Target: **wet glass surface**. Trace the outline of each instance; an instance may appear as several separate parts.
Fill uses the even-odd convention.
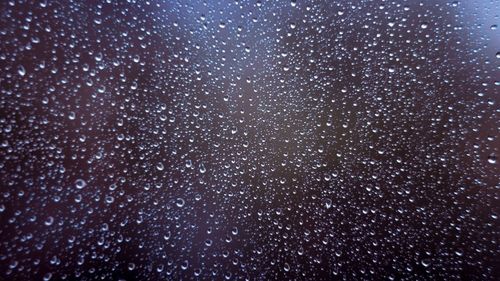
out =
[[[500,280],[499,223],[499,105],[500,66],[499,1],[252,1],[4,1],[0,3],[0,280],[478,280]]]

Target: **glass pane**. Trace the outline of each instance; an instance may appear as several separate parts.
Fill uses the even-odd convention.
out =
[[[186,1],[54,1],[0,0],[0,280],[445,280],[499,280],[499,136],[500,35],[498,30],[500,5],[499,0],[447,1],[289,1]]]

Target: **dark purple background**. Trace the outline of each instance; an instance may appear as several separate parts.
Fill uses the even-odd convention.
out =
[[[0,238],[0,280],[163,280],[168,279],[221,280],[343,280],[494,280],[499,278],[499,147],[498,131],[499,125],[499,1],[296,1],[194,1],[43,1],[1,1],[0,6]],[[80,178],[87,184],[80,190],[75,185]]]

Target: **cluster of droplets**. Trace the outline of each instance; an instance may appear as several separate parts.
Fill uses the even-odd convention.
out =
[[[0,3],[0,181],[2,189],[0,203],[0,279],[13,280],[144,280],[213,279],[217,280],[448,279],[494,280],[499,253],[498,112],[498,66],[500,62],[497,3],[483,1],[359,2],[333,1],[112,1],[28,2],[11,0]]]

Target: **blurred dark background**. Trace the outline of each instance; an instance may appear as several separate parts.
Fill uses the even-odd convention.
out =
[[[499,280],[499,138],[499,1],[67,1],[1,1],[0,6],[0,280],[462,280]]]

